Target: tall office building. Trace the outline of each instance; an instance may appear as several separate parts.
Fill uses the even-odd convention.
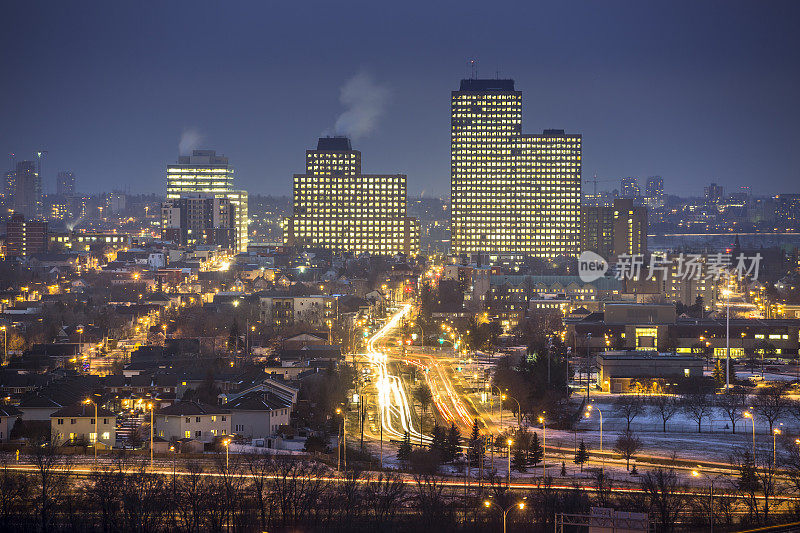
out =
[[[212,193],[215,197],[228,199],[235,209],[236,233],[236,252],[246,252],[249,240],[248,231],[248,195],[245,190],[234,190],[234,171],[226,157],[217,155],[214,150],[194,150],[190,156],[179,156],[178,164],[168,165],[167,170],[167,199],[178,199],[182,193]]]
[[[664,206],[664,187],[663,178],[659,176],[652,176],[647,179],[645,191],[645,202],[649,208],[653,209]]]
[[[17,163],[14,179],[14,187],[12,207],[14,211],[23,215],[28,219],[34,219],[43,214],[43,199],[41,183],[41,179],[36,162],[32,161],[21,161]]]
[[[724,191],[723,187],[717,184],[712,182],[709,186],[704,187],[704,195],[706,202],[712,204],[716,204],[720,203],[723,199]]]
[[[522,134],[522,91],[516,91],[512,79],[465,79],[451,96],[451,219],[452,253],[457,254],[480,252],[507,255],[530,255],[545,258],[577,255],[580,242],[581,160],[581,135],[565,134],[563,130],[546,130],[541,134]]]
[[[287,220],[284,230],[284,240],[287,245],[305,245],[322,247],[338,252],[369,253],[377,255],[416,254],[419,250],[419,224],[416,218],[407,217],[407,195],[406,176],[401,174],[383,175],[361,174],[361,152],[352,149],[350,139],[343,137],[319,138],[317,149],[306,151],[306,173],[294,175],[293,198],[293,216]]]
[[[76,181],[74,173],[69,171],[60,171],[57,175],[57,194],[60,196],[75,196],[75,187]]]
[[[178,199],[172,199],[162,203],[162,238],[183,245],[211,244],[218,245],[228,249],[236,248],[235,208],[227,198],[216,197],[211,193],[182,193]]]
[[[647,209],[642,206],[635,206],[633,199],[614,199],[612,207],[602,206],[583,206],[581,212],[581,232],[582,250],[591,250],[611,262],[621,255],[647,254],[647,234],[648,224]]]
[[[640,189],[636,177],[627,177],[620,180],[620,194],[622,198],[635,198],[640,196]]]
[[[2,185],[3,203],[7,209],[11,209],[13,202],[13,197],[15,189],[16,174],[16,170],[9,170],[4,175],[4,180]]]

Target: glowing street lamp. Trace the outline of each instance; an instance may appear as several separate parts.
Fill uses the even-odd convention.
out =
[[[509,439],[507,440],[508,452],[508,469],[507,482],[509,489],[510,487],[511,469],[511,447],[513,443],[513,439]]]
[[[543,462],[543,480],[546,479],[546,422],[544,417],[545,413],[543,411],[543,415],[538,418],[539,422],[542,424],[543,432],[543,458],[542,456]]]
[[[752,436],[753,456],[753,460],[755,460],[755,436],[754,415],[752,411],[745,411],[742,415],[746,418],[750,418],[752,423]]]
[[[510,510],[516,507],[520,510],[524,510],[525,506],[524,498],[523,501],[520,501],[513,505],[507,507],[503,507],[499,503],[498,506],[501,511],[503,515],[503,532],[506,533],[507,530],[506,525],[507,515]],[[487,509],[492,507],[492,500],[488,499],[484,501],[484,505]]]
[[[774,428],[773,431],[773,468],[776,464],[776,437],[782,433],[780,429],[778,428]]]
[[[94,433],[95,437],[94,442],[94,461],[95,467],[97,462],[97,447],[99,438],[98,429],[98,412],[97,403],[91,399],[87,398],[81,403],[88,404],[94,404],[95,415],[94,418]]]
[[[694,477],[700,477],[701,475],[707,478],[710,482],[710,532],[713,533],[714,529],[714,497],[713,492],[714,488],[714,484],[716,480],[725,475],[724,473],[713,476],[713,477],[706,473],[696,470],[692,470],[690,474]],[[698,464],[698,469],[701,467]]]
[[[599,414],[600,418],[600,444],[601,466],[601,472],[604,468],[603,443],[603,416],[601,410],[594,405],[591,404],[587,405],[586,415],[585,413],[586,418],[591,418],[591,411],[593,408],[596,409]]]

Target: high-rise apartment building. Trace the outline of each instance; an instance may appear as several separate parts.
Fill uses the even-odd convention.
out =
[[[583,206],[581,216],[581,230],[582,250],[588,250],[593,251],[611,262],[621,255],[647,254],[647,232],[648,226],[647,209],[642,206],[635,206],[633,199],[614,199],[612,207],[602,206]]]
[[[43,199],[41,181],[37,163],[33,161],[21,161],[16,164],[16,169],[14,179],[14,187],[12,207],[14,211],[23,215],[28,219],[33,219],[43,214]]]
[[[178,199],[182,193],[212,193],[216,198],[227,198],[235,209],[236,233],[236,252],[246,252],[249,240],[248,231],[249,222],[248,207],[248,195],[245,190],[234,190],[234,171],[226,157],[217,155],[214,150],[194,150],[190,156],[179,156],[178,164],[168,165],[167,170],[167,199]]]
[[[178,199],[169,199],[162,204],[162,238],[183,245],[214,244],[229,249],[236,248],[235,209],[229,199],[217,197],[211,193],[182,193]]]
[[[623,198],[635,198],[640,196],[640,189],[638,185],[638,181],[636,177],[625,177],[620,180],[620,196]]]
[[[294,175],[293,198],[293,216],[286,221],[283,238],[287,245],[305,245],[322,247],[338,252],[368,253],[377,255],[416,254],[419,250],[419,224],[416,218],[407,217],[407,193],[406,176],[401,174],[379,175],[361,173],[361,152],[352,149],[350,139],[343,137],[319,138],[317,149],[306,151],[306,173]]]
[[[717,204],[721,202],[724,195],[724,191],[723,187],[717,184],[712,182],[708,187],[704,187],[704,196],[707,203],[713,204]]]
[[[48,229],[47,222],[40,220],[26,220],[26,217],[20,213],[14,213],[6,223],[6,247],[8,256],[17,256],[22,257],[47,251],[48,237],[47,239]]]
[[[648,207],[652,209],[664,206],[664,185],[663,178],[659,176],[652,176],[647,179],[645,191],[645,202]]]
[[[57,175],[57,194],[60,196],[75,196],[75,189],[76,179],[74,173],[69,171],[60,171]]]
[[[496,254],[529,255],[547,258],[577,255],[580,242],[581,162],[581,135],[567,134],[562,130],[546,130],[541,134],[522,134],[522,91],[516,91],[512,79],[465,79],[451,96],[451,218],[452,252],[458,254],[481,252]]]

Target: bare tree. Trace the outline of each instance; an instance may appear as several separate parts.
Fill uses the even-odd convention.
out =
[[[738,471],[738,478],[735,483],[736,488],[750,515],[750,521],[758,523],[767,523],[771,512],[779,503],[776,499],[776,495],[783,492],[782,488],[778,486],[779,481],[776,475],[776,469],[773,463],[771,451],[767,452],[758,452],[754,458],[751,454],[749,447],[741,450],[737,450],[729,459],[730,464]]]
[[[34,499],[37,508],[41,532],[50,531],[55,507],[68,488],[67,484],[62,482],[61,475],[68,476],[71,469],[71,463],[68,456],[62,456],[57,453],[55,446],[51,443],[38,446],[34,446],[31,456],[31,461],[34,465],[35,477],[37,484],[37,495]]]
[[[677,521],[678,516],[685,506],[686,502],[684,494],[685,487],[680,483],[674,470],[670,469],[657,468],[642,475],[640,486],[647,496],[650,512],[656,517],[658,525],[658,531],[672,531]]]
[[[623,456],[626,460],[626,469],[630,470],[630,460],[642,447],[642,441],[630,431],[627,431],[619,435],[614,445],[614,451]]]
[[[723,411],[731,423],[733,433],[735,434],[737,421],[743,418],[743,414],[746,410],[748,406],[748,397],[744,390],[740,387],[734,387],[729,389],[723,394],[717,396],[715,404],[721,411]]]
[[[8,531],[12,530],[12,520],[18,515],[24,514],[27,510],[27,502],[30,492],[30,485],[27,474],[15,472],[9,469],[6,460],[3,460],[0,469],[0,530]]]
[[[626,431],[630,431],[631,422],[637,417],[644,413],[644,405],[642,399],[639,395],[630,394],[620,395],[614,403],[614,411],[626,419]]]
[[[698,433],[701,433],[701,425],[703,420],[711,413],[712,407],[711,397],[705,392],[698,392],[686,395],[682,402],[682,407],[686,414],[697,423]]]
[[[788,386],[781,384],[777,384],[760,389],[753,399],[753,408],[756,413],[768,421],[770,434],[772,433],[774,424],[788,413],[791,406],[791,402],[785,395]]]
[[[663,394],[654,397],[653,404],[656,411],[660,416],[662,420],[662,428],[664,433],[666,433],[666,428],[667,422],[677,414],[680,409],[680,401],[675,397]]]

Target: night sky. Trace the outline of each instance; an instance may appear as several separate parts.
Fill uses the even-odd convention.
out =
[[[165,166],[177,158],[181,137],[185,147],[210,148],[228,156],[236,169],[237,185],[255,194],[290,194],[292,173],[303,171],[304,153],[321,134],[349,130],[358,134],[353,146],[362,151],[364,172],[408,174],[410,194],[443,195],[449,192],[449,94],[468,73],[468,58],[477,57],[479,77],[514,77],[524,99],[524,133],[555,127],[584,135],[584,178],[662,175],[668,194],[701,195],[703,185],[714,180],[728,188],[751,184],[755,193],[800,192],[800,2],[673,1],[423,2],[342,2],[49,2],[5,1],[0,39],[0,150],[26,160],[38,149],[46,149],[44,192],[54,191],[57,170],[75,171],[81,193],[126,188],[131,192],[165,192]],[[600,183],[600,190],[618,187],[617,183]]]

